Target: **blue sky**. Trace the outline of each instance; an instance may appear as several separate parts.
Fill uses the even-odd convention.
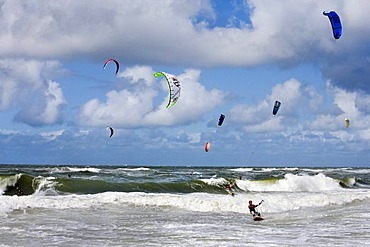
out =
[[[274,0],[238,1],[189,1],[173,0],[101,1],[95,0],[13,1],[4,1],[0,6],[0,146],[0,162],[28,164],[137,165],[297,166],[368,166],[370,162],[370,22],[368,1],[278,1]],[[164,108],[168,101],[168,87],[163,78],[154,78],[155,71],[163,71],[174,75],[180,80],[182,88],[181,95],[176,105],[169,109]],[[343,26],[343,36],[336,41],[333,37],[329,19],[321,13],[326,10],[334,10],[340,15]],[[120,61],[120,72],[115,76],[115,66],[111,62],[104,71],[103,64],[109,57]],[[281,101],[281,108],[276,116],[271,115],[274,101]],[[217,127],[217,119],[222,112],[226,117],[223,126]],[[207,154],[203,148],[206,142],[211,142],[211,149]],[[112,126],[116,133],[110,138],[107,126]],[[351,128],[345,128],[344,118],[350,118]]]

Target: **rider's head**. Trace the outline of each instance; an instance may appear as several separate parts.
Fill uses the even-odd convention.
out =
[[[249,204],[252,204],[252,200],[251,201],[250,199]]]

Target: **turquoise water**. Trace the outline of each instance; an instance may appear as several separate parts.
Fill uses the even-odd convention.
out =
[[[129,246],[296,246],[363,246],[370,243],[370,168],[282,168],[270,167],[262,168],[228,167],[168,167],[92,166],[88,167],[70,166],[36,166],[2,165],[0,169],[0,213],[3,219],[0,224],[0,237],[4,246]],[[247,208],[248,199],[256,203],[265,200],[258,208],[266,220],[259,222],[252,221]],[[224,187],[230,182],[235,184],[233,188],[235,197],[228,194]],[[16,186],[22,190],[23,196],[17,196]]]

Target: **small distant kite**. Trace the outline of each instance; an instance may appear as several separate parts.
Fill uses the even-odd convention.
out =
[[[212,145],[208,142],[206,142],[205,147],[205,152],[208,152],[210,148],[210,145]]]
[[[112,59],[108,59],[104,64],[103,69],[105,70],[106,67],[108,63],[110,63],[112,60],[116,65],[116,70],[115,74],[117,74],[119,70],[119,64],[117,60],[110,58]]]
[[[114,131],[112,127],[109,126],[107,127],[110,131],[110,136],[108,137],[112,137],[114,133]]]
[[[159,76],[163,76],[165,77],[168,84],[169,90],[169,100],[167,105],[166,108],[169,108],[176,104],[177,100],[179,99],[181,90],[180,81],[173,75],[163,72],[156,72],[154,75],[155,78],[158,78]]]
[[[276,115],[280,107],[281,103],[282,102],[276,101],[275,102],[273,110],[273,115]]]
[[[350,122],[348,118],[345,118],[345,124],[346,128],[349,128],[350,124]]]
[[[324,11],[323,14],[324,15],[328,17],[331,23],[333,34],[333,35],[335,39],[339,39],[341,37],[342,33],[342,25],[340,19],[338,15],[335,11]]]
[[[225,118],[225,115],[221,114],[218,121],[218,126],[222,126],[223,123]]]

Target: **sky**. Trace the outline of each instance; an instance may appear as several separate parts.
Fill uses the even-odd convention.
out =
[[[239,166],[243,167],[260,166],[370,166],[370,15],[369,0],[346,1],[342,0],[283,0],[189,0],[56,0],[52,1],[30,0],[2,0],[0,7],[0,164],[98,165]],[[181,95],[174,107],[166,108],[170,91],[164,77],[154,78],[154,72],[165,72],[176,76],[181,85]],[[340,39],[334,39],[330,22],[322,11],[336,11],[341,18],[343,33]],[[119,72],[115,74],[115,63],[110,63],[103,69],[104,62],[111,57],[120,62]],[[271,113],[275,100],[282,102],[277,116]],[[220,114],[227,116],[222,126],[216,126]],[[212,143],[209,152],[204,151],[205,142]],[[350,119],[350,128],[345,127],[345,117]],[[110,138],[108,125],[114,129],[114,135]]]

